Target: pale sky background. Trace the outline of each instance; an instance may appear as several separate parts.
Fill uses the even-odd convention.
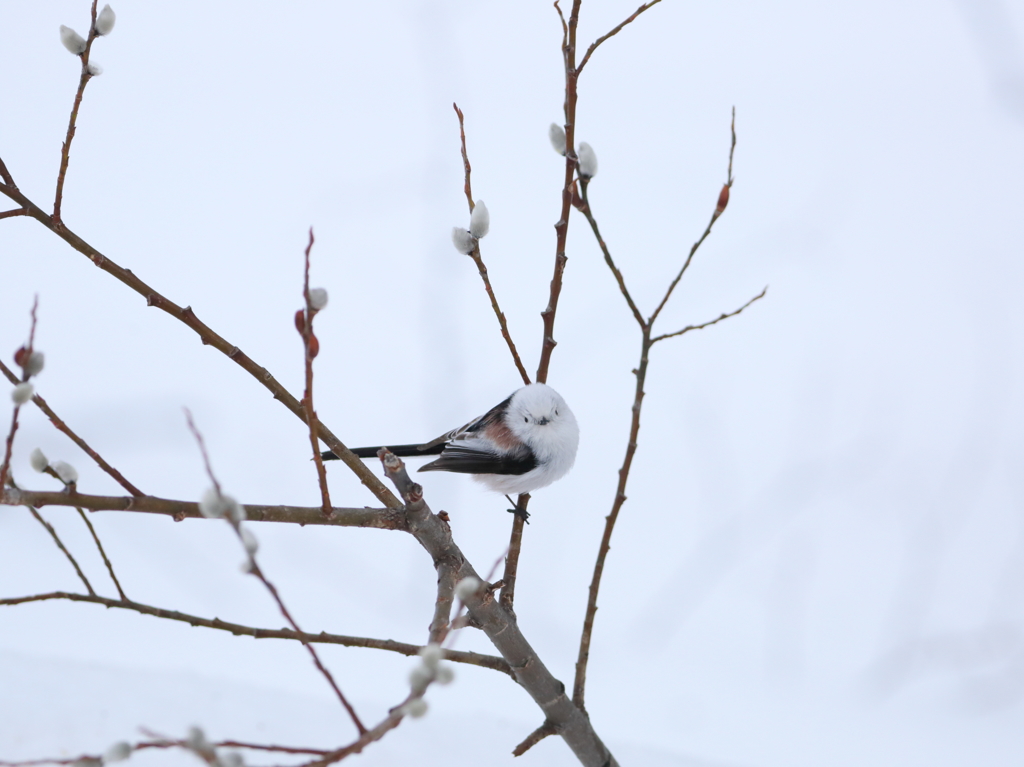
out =
[[[607,567],[590,666],[587,705],[596,728],[624,765],[1017,765],[1024,759],[1024,413],[1023,402],[1024,4],[1017,2],[665,2],[599,49],[581,78],[577,134],[601,159],[590,200],[636,300],[649,312],[707,221],[726,173],[730,107],[737,106],[736,181],[728,208],[659,322],[662,333],[716,317],[771,285],[766,299],[727,323],[656,346],[652,354],[639,450]],[[527,368],[535,370],[554,251],[562,161],[548,146],[547,125],[562,118],[561,28],[549,2],[121,3],[115,32],[92,49],[105,72],[86,89],[65,193],[64,222],[81,237],[198,316],[300,394],[302,349],[291,319],[300,302],[302,248],[314,226],[313,283],[329,289],[331,304],[318,319],[317,406],[321,417],[350,445],[428,439],[484,411],[520,385],[472,263],[451,248],[450,227],[468,223],[453,101],[465,111],[474,190],[492,212],[483,254]],[[32,221],[0,220],[0,350],[6,361],[25,338],[33,294],[40,295],[38,346],[48,357],[37,388],[60,415],[144,492],[196,500],[208,484],[181,409],[193,410],[223,486],[243,502],[317,504],[318,495],[305,427],[235,365]],[[52,603],[0,609],[0,760],[97,752],[145,726],[175,735],[197,722],[212,736],[334,747],[353,731],[300,646],[227,636],[89,605]],[[520,572],[516,610],[523,630],[554,674],[570,685],[591,569],[626,442],[640,335],[581,216],[573,215],[550,381],[573,406],[583,433],[576,469],[533,499]],[[306,629],[424,642],[436,576],[423,550],[402,533],[254,525],[265,567]],[[109,513],[92,516],[130,597],[162,607],[263,626],[283,625],[265,592],[237,569],[243,555],[224,524]],[[87,0],[0,4],[0,154],[28,197],[49,207],[79,65],[58,43],[59,24],[87,30]],[[542,719],[529,697],[497,673],[460,667],[455,685],[431,691],[428,718],[403,725],[353,764],[498,765]],[[25,509],[0,508],[0,595],[80,588],[73,572]],[[456,541],[483,572],[507,546],[507,502],[462,477],[425,475],[427,502],[451,513]],[[411,660],[371,650],[325,647],[320,652],[368,722],[404,696]],[[83,493],[118,494],[121,489],[30,407],[15,440],[14,476],[27,487],[56,489],[27,466],[32,447],[77,466]],[[44,509],[102,592],[115,595],[73,509]],[[581,48],[633,12],[637,0],[584,2]],[[343,468],[329,467],[337,505],[377,504]],[[574,764],[562,741],[550,738],[518,764]],[[192,764],[181,753],[135,757],[142,764]],[[491,651],[481,636],[463,635],[457,647]]]

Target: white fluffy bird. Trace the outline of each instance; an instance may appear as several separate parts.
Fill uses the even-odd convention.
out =
[[[470,474],[494,491],[509,494],[529,493],[550,484],[564,476],[573,467],[579,442],[579,430],[575,417],[563,398],[553,389],[545,384],[536,383],[522,387],[482,416],[427,443],[388,447],[396,455],[406,457],[441,455],[438,459],[421,467],[418,471],[445,471]],[[365,458],[376,457],[379,446],[352,449],[357,456]],[[330,451],[321,454],[324,460],[337,459]]]

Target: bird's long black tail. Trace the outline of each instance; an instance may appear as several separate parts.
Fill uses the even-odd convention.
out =
[[[445,446],[445,442],[428,447],[419,444],[386,446],[395,455],[401,457],[414,457],[436,455],[440,454]],[[360,458],[376,458],[381,446],[367,447],[351,448],[352,452]],[[332,451],[323,451],[321,455],[322,460],[337,460],[337,456]]]

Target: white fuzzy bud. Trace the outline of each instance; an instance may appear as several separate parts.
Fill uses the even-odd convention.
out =
[[[74,30],[61,24],[60,31],[60,39],[65,48],[74,55],[81,55],[85,50],[87,45],[85,40]]]
[[[207,518],[222,518],[228,516],[234,511],[233,506],[238,506],[237,502],[229,496],[219,494],[215,487],[210,487],[203,495],[199,503],[199,510],[202,515]]]
[[[477,200],[472,212],[469,230],[471,235],[478,239],[486,236],[489,230],[489,212],[485,204],[482,200]]]
[[[598,162],[593,148],[587,142],[580,142],[578,150],[578,169],[580,176],[590,179],[596,175],[598,168]]]
[[[103,68],[98,64],[90,62],[86,69],[87,73],[91,76],[100,76],[103,72]]]
[[[312,288],[309,292],[309,302],[313,310],[319,311],[326,307],[328,300],[328,294],[325,288]]]
[[[419,655],[422,659],[425,666],[432,671],[436,669],[440,661],[444,656],[444,652],[438,643],[432,643],[425,646],[419,651]]]
[[[72,767],[102,767],[103,761],[94,757],[83,757],[72,763]]]
[[[467,255],[471,253],[477,245],[477,241],[469,231],[460,227],[454,227],[452,230],[452,241],[457,251],[462,254]]]
[[[246,551],[251,557],[258,551],[258,541],[252,532],[247,528],[242,527],[240,531],[240,536],[244,547]]]
[[[219,761],[223,767],[244,767],[245,764],[243,756],[238,752],[229,752],[219,757]]]
[[[103,763],[108,763],[122,761],[128,759],[132,752],[131,746],[127,742],[121,741],[115,743],[109,747],[102,757]]]
[[[39,448],[35,448],[30,455],[30,466],[36,471],[41,473],[49,466],[49,462],[44,453]]]
[[[438,666],[435,675],[435,680],[438,684],[445,685],[449,684],[455,679],[455,674],[452,668],[448,665]]]
[[[39,351],[33,351],[29,357],[23,369],[29,377],[37,375],[43,370],[45,363],[45,356],[43,352]]]
[[[422,698],[414,698],[402,706],[400,710],[402,714],[414,718],[418,718],[423,716],[427,713],[428,705]]]
[[[34,391],[33,385],[28,382],[18,384],[12,391],[11,398],[15,405],[19,406],[23,405],[29,401],[33,395]]]
[[[232,521],[236,523],[240,523],[246,519],[247,515],[243,506],[232,497],[225,495],[223,498],[225,506],[225,516]]]
[[[63,461],[57,461],[51,464],[51,467],[60,479],[67,485],[77,483],[78,479],[78,474],[76,469],[69,464]]]
[[[564,156],[566,151],[566,135],[564,129],[556,123],[552,123],[549,128],[549,138],[553,148],[559,154]]]
[[[247,575],[252,573],[254,569],[254,562],[250,557],[242,562],[239,568],[242,573]]]
[[[470,576],[460,580],[456,585],[454,590],[457,597],[464,602],[475,594],[476,594],[482,584],[478,578]]]
[[[434,678],[434,672],[423,663],[419,663],[412,670],[409,675],[409,683],[413,691],[419,693],[426,689],[426,687]]]
[[[103,8],[98,15],[94,27],[95,30],[98,35],[108,35],[114,27],[116,19],[116,15],[108,3]]]
[[[185,745],[189,749],[195,752],[202,753],[209,753],[214,750],[201,727],[193,726],[189,728]]]

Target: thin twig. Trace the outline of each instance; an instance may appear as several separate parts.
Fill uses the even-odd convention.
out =
[[[513,608],[518,566],[522,543],[522,539],[526,518],[526,511],[530,498],[530,494],[520,494],[517,499],[509,545],[505,560],[505,568],[502,578],[503,584],[500,597],[500,604],[514,614]]]
[[[0,178],[2,178],[6,187],[13,189],[17,189],[17,186],[13,178],[1,157],[0,160]]]
[[[6,487],[9,473],[15,435],[17,431],[19,415],[22,405],[16,403],[13,408],[11,425],[6,438],[3,462],[0,466],[0,493]],[[28,344],[21,349],[26,363],[32,357],[37,320],[38,295],[35,295],[30,315],[30,330]],[[26,369],[20,382],[27,382],[31,376]]]
[[[57,226],[61,226],[61,209],[63,189],[68,167],[71,143],[76,133],[76,123],[85,88],[92,76],[89,70],[89,58],[91,51],[91,47],[97,35],[95,28],[97,13],[97,0],[93,0],[91,11],[91,22],[84,52],[80,56],[82,67],[79,85],[77,90],[69,120],[68,130],[62,148],[60,168],[57,180],[54,206],[52,217],[54,222]]]
[[[191,307],[182,307],[171,301],[140,279],[131,271],[119,266],[63,225],[56,225],[50,216],[15,187],[0,186],[0,193],[29,209],[29,215],[92,261],[94,265],[110,274],[146,299],[148,305],[159,308],[193,330],[204,344],[212,346],[240,366],[268,390],[291,412],[305,423],[306,417],[300,402],[278,382],[266,368],[258,365],[236,346],[230,343],[197,318]],[[391,491],[321,422],[318,428],[318,436],[385,506],[396,509],[402,505]]]
[[[284,603],[277,589],[263,573],[255,557],[255,553],[248,550],[249,573],[258,579],[269,592],[282,615],[296,632],[302,632],[300,627]],[[316,650],[309,644],[304,644],[315,665],[333,690],[355,725],[360,735],[365,734],[366,730],[355,711],[337,684],[329,670],[323,665]],[[192,420],[191,413],[185,409],[188,424],[200,448],[207,473],[219,496],[223,496],[220,485],[212,469],[202,436]],[[226,521],[230,524],[241,542],[245,545],[241,524],[238,520],[226,517]]]
[[[35,518],[48,532],[57,546],[70,562],[91,596],[96,596],[96,593],[89,581],[73,556],[64,545],[52,525],[47,522],[33,506],[26,506]]]
[[[73,497],[64,492],[15,490],[9,488],[0,493],[0,505],[17,505],[80,507],[94,511],[105,511],[158,514],[172,517],[176,521],[187,519],[204,519],[196,502],[161,498],[154,496],[101,496],[76,493]],[[321,508],[277,505],[245,504],[246,520],[257,522],[271,522],[304,525],[325,525],[407,531],[408,527],[402,511],[393,509],[362,507],[358,508],[334,507],[331,519],[324,519]]]
[[[660,0],[651,0],[638,8],[634,13],[606,34],[602,36],[590,45],[586,53],[577,68],[577,73],[581,72],[589,60],[594,51],[605,41],[609,38],[615,35],[627,25],[636,19],[642,13],[654,5],[660,2]]]
[[[721,214],[721,210],[716,209],[712,215],[709,223],[701,236],[693,245],[679,272],[671,283],[659,305],[648,320],[648,325],[652,325],[668,301],[677,285],[687,270],[696,252],[700,246],[709,235],[712,227]],[[731,144],[730,148],[726,188],[731,189],[733,181],[732,170],[733,157],[736,144],[735,119],[735,107],[733,113],[731,125]]]
[[[224,621],[217,618],[211,619],[156,607],[124,599],[113,599],[95,595],[88,595],[69,592],[52,592],[28,596],[0,599],[0,607],[55,600],[64,600],[102,605],[109,608],[118,608],[162,619],[186,623],[194,627],[201,627],[230,633],[237,636],[247,636],[257,639],[280,639],[308,643],[331,644],[349,647],[375,649],[415,657],[422,649],[421,645],[374,638],[342,635],[324,632],[312,633],[283,628],[279,629],[260,628]],[[446,650],[445,658],[454,662],[491,669],[512,676],[512,671],[504,660],[495,656],[451,650]]]
[[[112,580],[122,600],[127,600],[128,598],[123,590],[119,581],[115,573],[112,565],[107,556],[103,546],[92,524],[84,510],[80,507],[76,507],[77,511],[88,528],[90,532]]]
[[[36,394],[31,398],[34,404],[42,410],[57,429],[66,435],[95,461],[97,465],[129,492],[137,496],[143,496],[144,493],[127,480],[121,473],[110,465],[80,437],[63,422],[48,405],[40,395]],[[18,380],[14,373],[0,360],[0,370],[9,381],[16,384]]]
[[[517,369],[526,385],[531,383],[529,376],[523,364],[510,334],[505,316],[500,309],[497,299],[490,282],[488,272],[483,260],[478,240],[476,245],[469,254],[476,265],[488,296],[490,300],[492,309],[498,320],[502,335],[505,340]],[[471,184],[471,167],[467,152],[463,113],[455,103],[452,104],[459,120],[461,145],[465,176],[464,189],[471,215],[475,205],[472,197]]]
[[[527,751],[545,738],[549,736],[557,734],[556,728],[550,723],[546,721],[513,749],[512,755],[517,757],[524,755]]]
[[[0,212],[0,219],[19,216],[28,215],[28,210],[23,207],[22,208],[14,209],[2,212]]]
[[[713,320],[696,325],[687,326],[680,330],[675,332],[658,336],[651,339],[651,344],[667,339],[682,335],[692,330],[699,330],[711,326],[731,317],[738,315],[752,304],[765,296],[767,289],[767,285],[760,293],[749,300],[744,304],[738,308],[730,312],[721,314],[720,316]]]
[[[610,269],[634,317],[642,329],[647,325],[642,314],[636,305],[627,288],[623,277],[616,265],[607,246],[600,233],[598,224],[591,211],[588,196],[589,179],[580,177],[582,205],[580,209],[590,224],[604,257],[606,263]]]
[[[305,251],[303,293],[305,304],[305,308],[302,334],[304,350],[305,394],[302,402],[309,430],[309,435],[321,493],[323,514],[326,517],[331,515],[331,505],[326,473],[317,436],[318,419],[313,404],[313,359],[319,351],[319,343],[313,333],[312,324],[316,312],[312,307],[309,288],[310,253],[314,242],[313,230],[310,226],[308,244]]]

